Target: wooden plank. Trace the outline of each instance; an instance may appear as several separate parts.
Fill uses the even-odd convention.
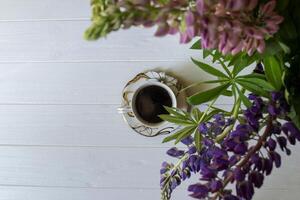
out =
[[[162,144],[161,141],[166,136],[159,136],[152,138],[143,137],[134,132],[124,121],[121,115],[117,113],[117,105],[81,105],[83,106],[74,105],[0,105],[0,129],[2,134],[0,134],[0,145],[36,145],[59,146],[76,146],[121,147],[125,148],[138,147],[140,148],[147,147],[159,148],[172,146],[172,143]],[[226,109],[231,106],[221,106]]]
[[[142,149],[98,148],[61,148],[33,147],[29,148],[25,147],[0,147],[0,185],[19,185],[53,187],[79,187],[102,188],[147,188],[159,188],[159,172],[160,164],[166,157],[163,149]]]
[[[152,61],[150,62],[119,62],[97,63],[20,63],[0,64],[0,68],[1,72],[0,76],[1,80],[0,87],[0,104],[120,104],[122,90],[125,84],[137,74],[144,71],[151,70],[165,70],[179,78],[184,85],[211,79],[211,77],[204,73],[190,62],[176,62],[178,61],[158,62]],[[218,102],[224,104],[232,104],[232,100],[228,98]],[[207,85],[201,85],[199,89],[204,90]],[[195,90],[189,93],[191,94],[197,90]]]
[[[168,159],[163,153],[163,149],[150,149],[146,148],[142,150],[132,149],[128,149],[108,148],[104,149],[100,148],[62,148],[36,147],[0,147],[0,185],[43,187],[69,187],[74,188],[78,187],[124,189],[132,188],[139,189],[158,189],[159,171],[160,164],[163,160]],[[293,149],[295,153],[290,157],[283,157],[283,165],[280,170],[274,169],[272,176],[266,178],[265,183],[265,189],[282,189],[286,190],[299,187],[299,179],[300,171],[297,164],[300,157],[296,152],[299,152],[299,147]],[[185,189],[185,185],[195,181],[186,182],[181,188]],[[289,175],[292,171],[293,176]]]
[[[198,54],[200,53],[189,49],[191,44],[185,45],[179,44],[179,38],[175,36],[168,36],[163,38],[154,38],[154,29],[150,29],[134,28],[117,32],[110,35],[105,39],[94,42],[88,42],[83,39],[83,32],[89,25],[88,21],[28,21],[23,22],[0,22],[0,49],[1,53],[0,58],[1,62],[21,62],[44,61],[57,61],[61,62],[66,61],[72,62],[77,61],[108,61],[149,60],[187,60],[193,53]]]
[[[28,20],[26,21],[33,20],[43,20],[76,19],[89,19],[90,15],[90,2],[87,0],[67,0],[61,1],[45,0],[41,1],[35,0],[19,0],[17,1],[1,1],[0,16],[0,21],[8,21],[17,20],[21,21]]]
[[[48,200],[100,200],[98,199],[115,200],[124,199],[128,200],[132,199],[133,200],[139,199],[148,200],[156,200],[160,199],[160,191],[157,189],[100,189],[78,188],[73,189],[71,188],[54,188],[32,187],[10,187],[0,186],[0,200]],[[176,191],[172,197],[172,200],[180,200],[184,199],[186,200],[190,200],[185,190]]]
[[[10,187],[0,186],[0,200],[42,200],[70,200],[68,199],[77,200],[95,200],[104,199],[108,200],[129,199],[134,199],[153,200],[160,199],[159,190],[151,189],[98,189],[78,188],[74,189],[62,188],[54,188],[32,187]],[[262,188],[255,193],[253,200],[269,199],[276,200],[294,200],[299,198],[300,192],[298,188],[280,189],[266,189]],[[190,200],[193,199],[187,196],[187,191],[183,190],[176,190],[172,196],[172,200]]]

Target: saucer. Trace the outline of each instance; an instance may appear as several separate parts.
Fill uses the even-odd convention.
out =
[[[187,111],[188,109],[188,105],[186,102],[186,95],[184,92],[178,93],[182,88],[182,86],[177,79],[169,75],[164,72],[149,71],[147,72],[137,74],[134,78],[129,81],[124,88],[122,94],[122,100],[121,107],[127,107],[127,106],[131,107],[132,100],[134,92],[142,85],[148,82],[159,82],[163,83],[169,87],[174,93],[176,97],[177,101],[177,108]],[[122,113],[124,119],[133,130],[137,133],[144,136],[149,137],[153,137],[159,135],[165,134],[169,134],[179,127],[178,125],[172,124],[168,122],[163,123],[156,127],[150,127],[143,124],[136,118],[133,112]]]

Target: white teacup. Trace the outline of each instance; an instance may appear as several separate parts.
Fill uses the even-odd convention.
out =
[[[166,92],[164,95],[165,97],[169,97],[168,101],[170,101],[168,106],[173,107],[177,107],[177,101],[176,96],[170,87],[165,84],[161,82],[155,81],[149,81],[140,86],[134,91],[133,92],[132,96],[131,101],[128,106],[125,106],[118,109],[119,113],[129,113],[129,112],[133,113],[137,120],[142,124],[148,127],[158,127],[162,125],[166,121],[158,121],[156,115],[156,121],[155,123],[147,118],[146,120],[147,112],[151,114],[155,114],[155,109],[160,108],[163,106],[161,102],[153,104],[155,100],[157,101],[159,97],[158,91],[163,92],[161,91]],[[140,96],[152,87],[150,86],[155,86],[160,88],[155,88],[157,89],[157,93],[153,92],[153,93],[142,96]]]

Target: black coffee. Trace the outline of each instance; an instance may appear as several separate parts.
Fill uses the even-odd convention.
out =
[[[168,113],[164,108],[163,106],[167,106],[171,107],[172,105],[172,100],[167,90],[159,86],[154,85],[148,86],[147,86],[141,89],[138,93],[136,97],[135,102],[136,111],[140,118],[149,123],[158,123],[164,121],[157,116],[159,115]]]

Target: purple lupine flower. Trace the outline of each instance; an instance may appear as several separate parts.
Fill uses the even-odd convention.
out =
[[[195,185],[191,185],[188,187],[188,191],[193,193],[191,194],[190,195],[190,196],[195,198],[202,199],[206,197],[207,197],[209,190],[209,189],[206,185],[200,184],[193,184]]]
[[[271,98],[273,101],[277,101],[281,99],[283,96],[284,95],[280,92],[271,92]]]
[[[186,14],[186,22],[187,26],[193,26],[195,22],[195,20],[194,13],[192,11],[188,11]]]
[[[281,136],[279,137],[277,137],[277,141],[282,151],[286,149],[287,143],[287,139],[285,137]]]
[[[248,181],[242,181],[244,182],[237,183],[236,188],[238,196],[243,198],[247,200],[251,200],[254,194],[254,189],[252,184]]]
[[[167,151],[167,153],[168,155],[174,157],[179,157],[183,155],[184,155],[184,151],[180,150],[179,150],[175,147],[172,148]]]
[[[217,173],[217,171],[208,166],[203,166],[202,165],[200,174],[202,175],[202,179],[205,180],[210,180],[216,177]]]
[[[189,155],[190,154],[193,154],[197,152],[197,148],[194,146],[190,146],[188,150]]]
[[[297,128],[293,122],[286,122],[281,128],[284,133],[288,136],[293,137],[297,139],[297,141],[300,141],[300,132],[298,128]]]
[[[155,33],[155,36],[159,37],[166,36],[164,35],[168,34],[169,30],[169,25],[166,23],[161,23],[158,27]]]
[[[206,123],[200,123],[198,127],[198,129],[200,133],[201,134],[205,134],[203,135],[208,134],[209,128],[208,128]]]
[[[269,114],[273,115],[271,116],[276,116],[280,114],[281,112],[280,108],[279,108],[275,105],[270,104],[269,106],[268,104],[268,110]]]
[[[262,64],[260,63],[259,62],[256,66],[256,68],[252,71],[259,74],[264,74],[264,69]]]
[[[274,139],[270,138],[269,138],[266,144],[267,148],[268,146],[270,151],[274,151],[276,148],[277,143],[276,142]]]
[[[261,159],[263,160],[263,165],[261,166],[263,166],[262,170],[264,171],[267,176],[271,174],[273,167],[273,163],[272,159],[271,159],[263,158],[265,159]]]
[[[186,145],[191,145],[194,141],[192,137],[190,136],[187,137],[181,140],[182,143]]]
[[[238,155],[233,155],[229,158],[229,162],[230,166],[234,166],[240,159],[241,157]]]
[[[252,171],[248,176],[249,183],[250,181],[255,187],[259,188],[263,185],[264,177],[262,173],[256,171]]]
[[[237,144],[234,148],[234,152],[237,154],[243,155],[247,152],[248,148],[248,144],[244,142],[242,143]]]
[[[218,191],[223,187],[223,183],[219,180],[214,180],[210,182],[210,189],[212,193],[213,191],[213,193]]]
[[[224,200],[240,200],[238,197],[231,194],[226,195],[224,196]]]
[[[269,153],[271,154],[270,155],[275,164],[275,165],[278,169],[281,165],[281,157],[277,152],[273,151]]]
[[[236,168],[235,168],[233,172],[234,174],[234,179],[237,181],[243,181],[244,180],[246,175],[244,171],[238,167]]]
[[[260,133],[261,124],[267,113],[266,109],[260,109],[271,103],[274,104],[284,103],[284,98],[278,97],[271,99],[269,103],[264,102],[261,98],[255,95],[250,95],[249,99],[251,99],[252,104],[243,115],[249,115],[259,122],[259,129],[255,130],[250,120],[245,120],[242,124],[238,124],[225,138],[220,144],[213,140],[213,132],[215,125],[224,128],[226,124],[217,122],[222,118],[217,115],[212,121],[203,123],[201,129],[205,124],[208,134],[203,135],[202,148],[200,152],[195,152],[193,145],[188,145],[188,150],[184,153],[190,153],[187,160],[183,162],[181,172],[172,171],[170,175],[175,176],[179,173],[180,181],[171,179],[170,187],[172,189],[176,187],[191,174],[190,172],[199,173],[201,183],[194,184],[189,187],[192,197],[200,199],[210,198],[216,194],[220,194],[219,198],[225,200],[236,200],[240,199],[251,200],[254,194],[254,188],[260,188],[264,181],[264,176],[270,175],[274,167],[280,167],[282,163],[280,155],[275,151],[277,146],[289,155],[291,153],[288,147],[287,141],[293,144],[296,142],[296,137],[300,137],[300,132],[292,122],[285,122],[282,126],[276,117],[270,117],[272,121],[268,123],[266,130],[268,130],[267,135]],[[227,183],[235,184],[236,188],[236,197],[231,191],[226,189],[226,185],[223,184],[225,179]],[[256,138],[259,142],[252,144],[252,138]],[[261,151],[261,148],[265,148],[266,151]],[[282,111],[280,115],[284,116]],[[166,167],[168,164],[164,164]]]

